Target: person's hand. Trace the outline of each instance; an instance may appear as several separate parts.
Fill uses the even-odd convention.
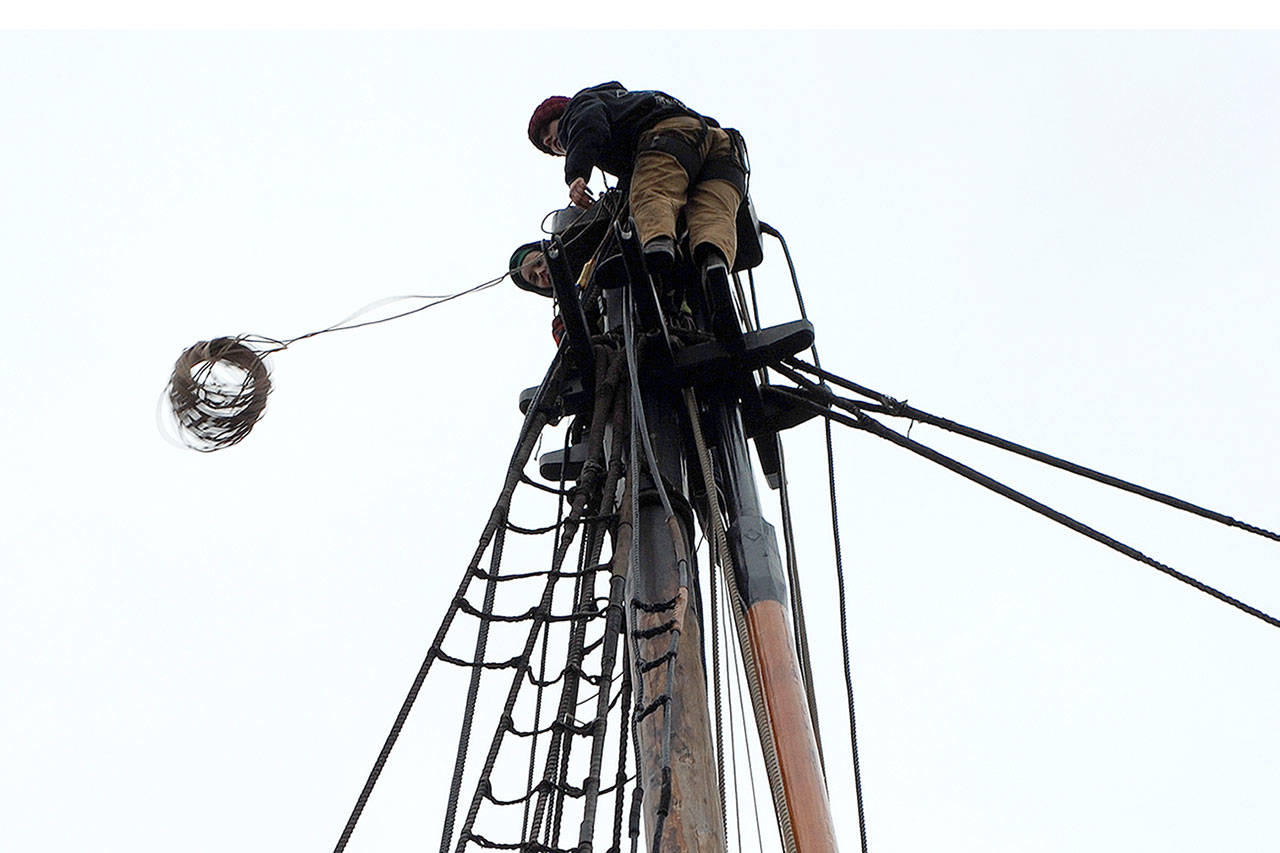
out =
[[[592,194],[586,184],[586,180],[581,177],[577,177],[569,186],[569,195],[572,203],[581,208],[589,208],[594,202]]]

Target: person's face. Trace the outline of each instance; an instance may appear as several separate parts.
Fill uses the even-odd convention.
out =
[[[552,284],[544,253],[540,251],[533,251],[528,254],[521,264],[520,273],[523,279],[541,292],[548,294],[552,292]]]
[[[541,140],[544,146],[558,156],[564,156],[565,150],[558,138],[558,132],[561,120],[557,118],[548,123],[546,127],[542,130]]]

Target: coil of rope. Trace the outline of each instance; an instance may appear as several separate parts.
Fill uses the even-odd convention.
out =
[[[272,389],[271,372],[266,358],[301,341],[322,335],[391,322],[493,287],[511,275],[509,271],[499,276],[455,293],[394,296],[372,302],[340,321],[324,328],[286,339],[250,334],[220,337],[195,343],[183,351],[176,361],[162,397],[162,405],[167,403],[168,417],[160,419],[162,433],[173,442],[201,452],[212,452],[234,446],[245,439],[265,413],[268,397]],[[427,300],[426,304],[378,319],[358,320],[370,312],[387,305],[410,300]]]

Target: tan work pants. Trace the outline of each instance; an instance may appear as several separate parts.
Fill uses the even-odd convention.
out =
[[[676,238],[676,218],[681,210],[685,211],[691,250],[703,243],[710,243],[720,250],[731,268],[736,254],[736,216],[742,195],[730,182],[719,179],[700,182],[687,174],[673,155],[657,151],[645,151],[637,157],[629,195],[631,211],[642,244],[658,237]],[[683,116],[663,120],[640,136],[640,148],[652,136],[659,133],[678,135],[691,144],[696,144],[702,134],[702,125],[697,118]],[[700,147],[703,162],[734,155],[729,135],[721,128],[709,127]]]

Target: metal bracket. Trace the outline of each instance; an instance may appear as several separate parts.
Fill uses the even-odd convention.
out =
[[[559,394],[555,399],[546,401],[544,405],[550,416],[554,419],[553,423],[564,417],[584,414],[590,411],[592,400],[592,392],[587,389],[581,375],[569,377],[562,385]],[[526,415],[539,387],[532,387],[524,390],[519,394],[518,403],[520,412]]]
[[[543,454],[539,459],[539,472],[542,477],[550,482],[575,481],[579,479],[584,465],[587,460],[587,444],[583,442],[569,447],[566,462],[566,454],[563,448]]]

